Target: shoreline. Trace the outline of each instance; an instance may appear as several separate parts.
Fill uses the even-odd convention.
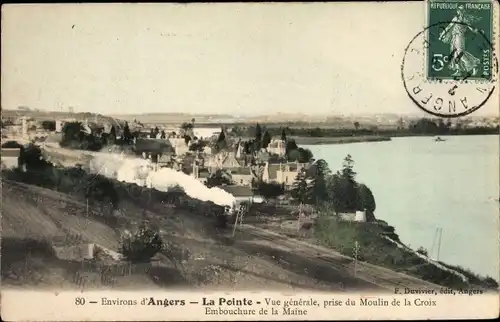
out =
[[[290,136],[290,138],[295,140],[298,145],[310,145],[343,144],[359,143],[376,142],[382,142],[391,141],[395,138],[422,137],[449,137],[464,136],[487,135],[500,135],[500,133],[482,133],[480,134],[413,134],[409,135],[405,134],[387,135],[373,135],[351,136],[327,137],[320,137],[298,136]]]

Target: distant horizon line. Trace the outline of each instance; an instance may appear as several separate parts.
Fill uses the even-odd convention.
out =
[[[259,118],[286,115],[303,115],[303,116],[316,118],[321,117],[330,117],[381,116],[387,115],[409,117],[422,117],[422,113],[418,111],[411,113],[384,112],[376,113],[342,114],[344,113],[326,113],[314,114],[299,112],[277,112],[266,114],[246,114],[234,115],[223,113],[207,113],[199,112],[201,113],[183,112],[160,112],[126,113],[108,113],[104,114],[99,112],[85,111],[75,111],[53,110],[35,109],[27,107],[24,109],[1,109],[2,111],[23,112],[35,112],[50,113],[73,114],[88,113],[92,114],[112,117],[115,116],[139,116],[162,115],[194,116],[209,117],[249,118]],[[499,117],[499,114],[491,113],[487,113],[480,115],[468,115],[465,117]],[[435,116],[429,115],[427,117],[433,117]]]

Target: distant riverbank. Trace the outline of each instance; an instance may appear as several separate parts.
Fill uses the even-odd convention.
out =
[[[392,137],[386,136],[369,135],[367,136],[358,136],[336,137],[317,137],[295,136],[290,137],[296,140],[294,141],[299,145],[311,145],[334,144],[343,144],[352,143],[369,142],[373,142],[390,141]]]
[[[335,144],[345,144],[352,143],[371,142],[375,142],[390,141],[394,138],[407,137],[435,137],[439,136],[444,137],[448,137],[470,135],[470,136],[477,135],[499,135],[499,133],[478,134],[474,133],[466,134],[442,134],[438,135],[432,134],[418,134],[398,133],[393,135],[371,135],[349,136],[318,137],[300,136],[292,136],[289,138],[293,138],[297,144],[302,145],[312,145]]]

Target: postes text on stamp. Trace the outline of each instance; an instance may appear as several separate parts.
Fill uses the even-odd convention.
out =
[[[457,80],[464,79],[480,81],[491,81],[494,54],[491,50],[491,44],[494,38],[493,31],[493,5],[491,0],[428,0],[427,5],[427,25],[431,26],[439,24],[439,28],[429,28],[426,33],[427,43],[426,71],[428,80],[447,80],[452,79]]]

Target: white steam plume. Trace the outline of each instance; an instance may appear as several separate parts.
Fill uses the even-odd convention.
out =
[[[169,168],[162,168],[157,171],[153,171],[153,166],[150,160],[128,157],[122,155],[105,153],[93,153],[94,156],[90,162],[89,166],[92,173],[98,173],[107,177],[130,183],[147,186],[162,191],[167,191],[171,188],[178,186],[182,188],[189,197],[204,201],[210,201],[221,206],[233,206],[236,200],[234,196],[227,192],[217,187],[209,188],[193,177]]]

